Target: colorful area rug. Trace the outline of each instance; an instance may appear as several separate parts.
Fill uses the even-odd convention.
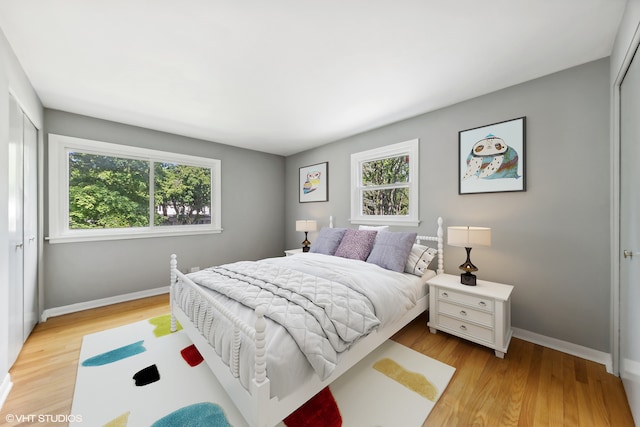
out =
[[[85,336],[82,343],[71,414],[73,414],[71,425],[120,427],[147,426],[205,426],[209,427],[236,426],[248,425],[224,391],[184,331],[170,333],[168,315]],[[288,427],[391,426],[417,427],[421,426],[454,374],[455,369],[392,341],[388,341],[279,425]]]

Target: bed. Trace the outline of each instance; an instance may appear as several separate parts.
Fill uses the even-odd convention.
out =
[[[383,246],[386,238],[395,245],[400,234],[406,242],[410,233],[395,233],[377,230],[357,231],[342,229],[322,229],[310,252],[256,261],[244,261],[212,267],[194,273],[184,274],[178,270],[177,255],[171,255],[170,266],[171,329],[175,332],[177,320],[199,350],[206,362],[251,427],[273,427],[428,308],[428,278],[443,272],[443,239],[442,218],[438,218],[436,235],[430,236],[411,236],[410,253],[401,272],[398,268],[398,261],[388,255],[389,245]],[[362,244],[346,244],[355,235],[366,236],[370,242],[366,259],[356,260]],[[429,250],[423,250],[428,242],[435,242]],[[337,243],[330,238],[339,235]],[[426,265],[418,269],[419,261]],[[334,246],[327,250],[327,242]],[[430,264],[436,267],[423,268]]]

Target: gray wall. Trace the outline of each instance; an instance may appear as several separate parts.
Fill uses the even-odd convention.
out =
[[[350,154],[356,152],[416,138],[420,138],[420,233],[434,233],[437,216],[443,216],[446,225],[492,226],[493,247],[473,249],[472,260],[479,267],[478,278],[515,285],[512,306],[513,326],[609,353],[610,317],[609,109],[609,59],[603,59],[547,76],[286,158],[286,243],[289,248],[298,247],[304,236],[295,232],[294,221],[298,219],[317,219],[320,225],[328,225],[328,215],[333,215],[335,226],[350,226]],[[458,195],[458,131],[506,120],[527,116],[526,149],[527,192]],[[298,204],[297,185],[299,167],[323,161],[329,161],[329,202]],[[445,272],[459,274],[457,266],[465,260],[464,249],[445,246]],[[316,233],[311,233],[309,237],[312,243]]]
[[[46,244],[44,250],[45,308],[56,307],[144,290],[167,286],[170,253],[177,253],[180,268],[202,267],[244,259],[255,259],[281,255],[284,247],[284,169],[285,161],[283,157],[184,137],[48,109],[45,112],[45,132],[51,133],[219,159],[222,163],[222,233],[194,236],[164,237],[110,241]],[[48,222],[48,188],[45,188],[45,226]]]

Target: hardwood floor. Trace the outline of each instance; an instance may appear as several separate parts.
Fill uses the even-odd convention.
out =
[[[504,360],[495,357],[493,350],[441,332],[431,334],[425,324],[427,320],[426,313],[398,333],[393,339],[426,355],[456,368],[456,373],[423,426],[613,426],[633,426],[634,424],[621,381],[618,377],[608,374],[603,365],[563,353],[522,340],[513,338]]]
[[[443,333],[429,334],[425,314],[414,321],[395,336],[394,340],[456,368],[456,373],[423,426],[634,426],[620,379],[607,373],[602,365],[514,338],[504,359],[496,358],[492,350]],[[36,327],[10,372],[14,386],[0,414],[0,424],[5,422],[7,415],[70,415],[79,352],[83,335],[119,326],[167,313],[169,309],[168,294],[134,301],[52,318]],[[46,425],[42,423],[14,422],[9,426]],[[62,425],[53,421],[52,426]]]

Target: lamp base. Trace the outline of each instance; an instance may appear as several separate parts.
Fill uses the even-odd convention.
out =
[[[460,275],[461,279],[461,284],[469,286],[475,286],[477,285],[476,280],[476,276],[473,274],[468,272]]]
[[[303,247],[302,246],[302,251],[306,253],[307,252],[309,252],[310,248],[309,244],[312,242],[308,241],[308,235],[307,237],[308,232],[305,231],[305,239],[302,243]]]

